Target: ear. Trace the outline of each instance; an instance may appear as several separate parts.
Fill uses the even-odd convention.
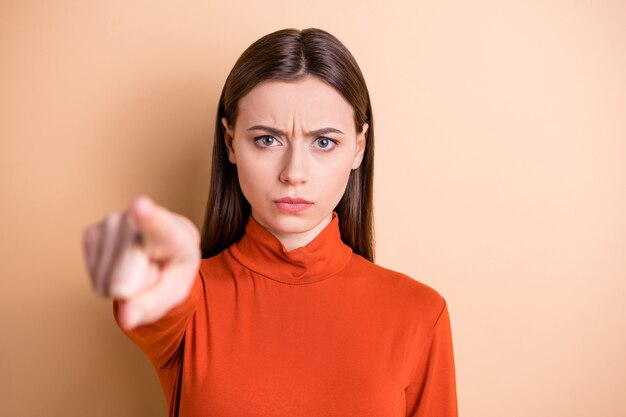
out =
[[[224,136],[225,143],[227,150],[229,159],[231,163],[236,164],[235,154],[232,142],[234,138],[234,134],[228,124],[226,117],[222,117],[221,122],[224,127],[225,131]]]
[[[369,127],[368,123],[364,123],[363,128],[361,132],[357,134],[356,147],[356,152],[355,157],[353,161],[352,168],[354,170],[359,168],[363,158],[366,145],[366,133]]]

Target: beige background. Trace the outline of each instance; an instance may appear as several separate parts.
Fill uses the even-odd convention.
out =
[[[619,1],[310,1],[157,2],[0,1],[0,330],[0,416],[166,416],[165,404],[154,370],[140,351],[124,336],[113,321],[110,302],[92,294],[82,258],[81,238],[84,227],[125,206],[135,194],[143,193],[200,224],[206,198],[216,103],[224,81],[239,54],[258,37],[285,27],[326,29],[341,39],[360,63],[372,95],[377,138],[375,191],[378,264],[406,273],[438,290],[449,300],[456,355],[460,413],[466,417],[535,416],[625,416],[626,408],[626,3]]]

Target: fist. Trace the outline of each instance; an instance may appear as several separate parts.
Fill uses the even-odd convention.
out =
[[[188,219],[154,203],[151,199],[145,196],[137,196],[131,203],[129,208],[123,212],[112,212],[102,221],[86,228],[83,237],[83,247],[93,290],[101,296],[122,299],[118,316],[121,325],[126,331],[139,325],[153,322],[164,316],[171,309],[185,300],[189,293],[201,261],[200,242],[200,234],[194,224]]]

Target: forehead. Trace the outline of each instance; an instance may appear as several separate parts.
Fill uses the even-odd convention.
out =
[[[267,123],[279,127],[291,126],[294,121],[311,129],[319,128],[321,125],[354,129],[354,110],[350,104],[336,89],[317,77],[309,75],[301,79],[293,81],[267,80],[258,84],[249,92],[238,101],[238,121],[246,126],[250,124]]]

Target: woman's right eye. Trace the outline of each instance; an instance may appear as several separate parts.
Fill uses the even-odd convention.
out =
[[[255,143],[259,145],[261,147],[273,147],[273,144],[278,143],[274,137],[270,136],[261,136],[255,138]]]

